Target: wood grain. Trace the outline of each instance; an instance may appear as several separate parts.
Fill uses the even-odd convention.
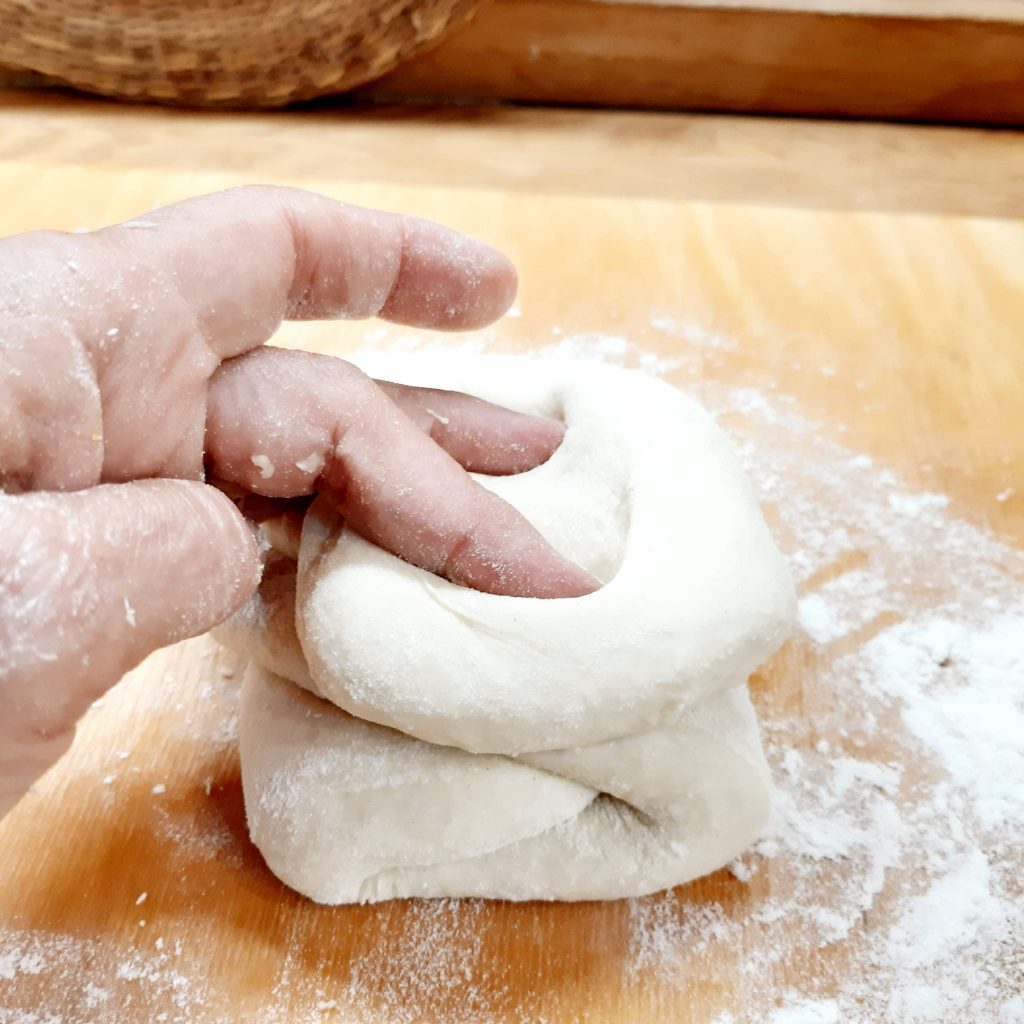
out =
[[[824,11],[817,5],[744,4],[736,7],[591,2],[587,0],[499,0],[434,50],[404,64],[364,88],[359,94],[384,100],[456,98],[700,110],[1020,125],[1024,120],[1024,25],[1018,17],[984,21],[982,14],[928,17],[850,11],[843,5]]]
[[[639,3],[598,0],[496,0],[434,49],[405,62],[358,93],[379,100],[501,100],[685,110],[752,112],[1015,125],[1024,123],[1024,17],[1020,0],[695,0],[691,3]],[[44,80],[0,68],[0,84],[46,84]],[[220,101],[245,105],[242,97]]]
[[[194,119],[49,100],[0,110],[0,191],[0,232],[101,225],[198,192],[258,179],[304,185],[348,200],[434,216],[503,246],[520,265],[520,313],[477,337],[492,347],[517,351],[576,337],[579,346],[618,338],[673,364],[671,379],[693,388],[753,388],[785,399],[824,436],[875,460],[915,488],[949,495],[951,514],[1018,548],[1024,545],[1024,348],[1024,223],[977,196],[977,181],[1011,181],[1021,153],[1013,136],[838,128],[817,140],[831,161],[828,184],[794,170],[784,190],[756,183],[784,166],[791,126],[662,118],[654,134],[645,115],[575,114],[546,128],[539,113],[511,123],[491,112],[354,114],[350,124],[329,116]],[[725,870],[677,891],[657,906],[689,926],[675,933],[683,976],[666,977],[631,953],[636,907],[625,903],[564,905],[439,902],[328,909],[305,902],[273,879],[246,838],[233,730],[238,664],[202,638],[155,655],[88,715],[72,752],[0,826],[0,922],[21,936],[22,968],[0,975],[0,1007],[95,1022],[189,1021],[512,1022],[710,1021],[756,1000],[842,983],[854,949],[884,925],[888,895],[847,941],[813,950],[785,926],[754,923],[768,896],[790,885],[785,858],[755,858],[760,871],[747,883]],[[845,648],[886,625],[882,621],[828,649],[798,636],[753,682],[767,730],[784,729],[795,750],[810,751],[824,738],[843,745],[842,722],[823,703],[822,672]],[[963,177],[948,173],[919,212],[876,210],[861,187],[865,140],[874,140],[880,196],[893,198],[885,170],[906,181],[901,203],[915,210],[910,182],[936,173],[933,144],[955,139]],[[288,325],[276,341],[338,354],[366,343],[399,342],[410,333],[387,325]],[[750,931],[737,947],[704,936],[699,956],[689,948],[709,911]],[[650,163],[662,157],[661,130],[702,139],[676,157],[674,185]],[[744,967],[760,948],[783,942],[792,950],[756,989]],[[805,593],[857,562],[889,557],[878,543],[800,583]],[[897,756],[902,727],[890,721],[887,734],[862,740],[880,757]],[[767,446],[767,438],[735,414],[724,421],[739,441]],[[428,135],[438,163],[394,157]],[[714,135],[725,179],[715,187],[705,142]],[[1012,984],[1009,961],[992,963],[993,974]],[[814,438],[798,434],[787,441],[797,456]],[[824,884],[839,885],[846,867],[835,863]],[[902,866],[910,880],[925,881],[924,866]]]
[[[500,107],[346,107],[307,111],[230,115],[140,107],[95,100],[77,100],[56,92],[0,91],[0,159],[48,168],[76,166],[102,173],[215,172],[230,180],[299,181],[316,175],[316,168],[329,168],[329,180],[570,195],[706,201],[745,205],[1010,217],[1024,216],[1024,136],[1016,132],[923,126],[911,131],[897,125],[607,111],[600,118],[579,110]]]

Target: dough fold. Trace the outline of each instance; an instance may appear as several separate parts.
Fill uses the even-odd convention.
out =
[[[250,655],[243,687],[240,738],[246,809],[251,835],[275,875],[320,903],[371,901],[408,896],[478,896],[511,899],[606,899],[657,891],[717,869],[755,839],[770,812],[771,786],[745,681],[791,629],[795,601],[788,572],[727,442],[708,415],[675,389],[640,374],[595,365],[522,359],[433,357],[360,365],[377,376],[467,392],[524,411],[565,417],[567,438],[546,465],[516,476],[478,479],[521,510],[558,549],[596,573],[605,586],[584,598],[547,601],[482,595],[422,571],[352,535],[322,498],[307,512],[296,551],[270,557],[259,594],[217,633],[222,642]]]

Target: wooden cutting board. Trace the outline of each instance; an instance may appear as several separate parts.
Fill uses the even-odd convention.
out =
[[[0,826],[0,1022],[144,1022],[653,1022],[1014,1021],[1024,998],[1019,909],[1021,766],[998,723],[1020,714],[1024,562],[1024,224],[1020,220],[1024,139],[979,133],[613,114],[472,110],[266,116],[162,114],[77,101],[25,99],[8,94],[0,114],[0,231],[98,226],[198,192],[254,180],[304,185],[347,200],[440,218],[505,248],[519,265],[523,289],[512,316],[474,337],[440,338],[381,324],[288,325],[275,341],[340,354],[367,346],[449,344],[607,359],[660,374],[704,400],[735,439],[799,583],[801,629],[751,684],[779,788],[779,818],[764,841],[729,868],[668,894],[603,904],[549,905],[443,900],[328,909],[311,904],[275,881],[246,837],[235,737],[239,662],[202,637],[154,655],[87,715],[73,749]]]

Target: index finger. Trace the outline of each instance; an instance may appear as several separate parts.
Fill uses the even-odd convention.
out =
[[[478,483],[354,365],[330,357],[268,347],[240,356],[222,365],[211,381],[206,437],[208,467],[217,478],[269,497],[290,497],[320,491],[331,496],[348,525],[363,536],[412,563],[475,589],[512,596],[555,597],[581,596],[598,589],[599,581],[552,549],[534,527],[510,505]]]
[[[127,248],[135,259],[158,265],[172,278],[179,296],[194,310],[206,341],[222,360],[266,342],[283,319],[358,319],[377,317],[395,322],[441,330],[465,330],[484,326],[502,315],[514,299],[518,280],[512,263],[492,247],[432,221],[353,206],[304,190],[270,186],[245,186],[184,201],[98,233],[118,248]]]

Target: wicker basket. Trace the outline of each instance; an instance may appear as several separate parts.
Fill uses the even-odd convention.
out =
[[[348,89],[379,76],[433,42],[470,16],[481,0],[162,0],[0,0],[0,64],[103,95],[194,106],[274,107]]]

